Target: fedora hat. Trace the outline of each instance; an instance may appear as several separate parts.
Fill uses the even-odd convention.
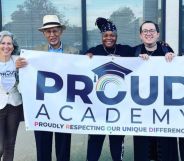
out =
[[[45,15],[43,18],[43,26],[37,30],[41,31],[45,30],[44,29],[56,27],[60,27],[64,29],[66,28],[66,26],[60,23],[58,16],[54,15]]]

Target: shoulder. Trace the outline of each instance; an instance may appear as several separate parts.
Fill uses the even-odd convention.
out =
[[[90,50],[93,49],[91,50],[96,50],[103,49],[103,45],[101,44],[98,45],[94,47],[91,47]]]
[[[45,45],[39,45],[34,48],[34,50],[44,51],[48,51],[48,44],[43,44]]]
[[[117,44],[116,46],[118,50],[127,51],[125,50],[129,51],[132,50],[133,47],[129,46],[130,45],[125,45]]]
[[[101,44],[99,45],[98,45],[94,47],[89,48],[84,54],[91,53],[95,55],[98,55],[98,53],[102,53],[103,51],[103,45]]]
[[[157,44],[157,49],[155,53],[154,52],[153,56],[165,56],[165,54],[169,52],[173,52],[174,53],[171,47],[166,43],[162,41],[158,41]]]
[[[142,47],[143,44],[140,44],[135,46],[132,48],[137,48]]]
[[[67,45],[63,45],[63,51],[64,53],[75,54],[79,54],[80,53],[79,49],[72,46]]]
[[[132,47],[128,45],[116,44],[117,47],[124,48],[132,48]]]
[[[130,45],[125,45],[117,44],[117,49],[118,55],[125,57],[133,57],[134,55],[133,51],[133,47],[129,46]]]
[[[164,53],[170,52],[174,52],[172,48],[171,48],[169,44],[163,41],[158,41],[157,44],[162,50]]]
[[[20,57],[17,55],[13,55],[11,56],[13,60],[14,61],[15,61]]]
[[[139,50],[141,53],[142,48],[144,48],[144,44],[140,44],[135,46],[134,45],[133,49],[135,52]]]
[[[133,47],[133,51],[135,55],[135,56],[139,56],[139,54],[140,54],[144,51],[142,51],[144,48],[144,44],[140,44],[138,45],[137,45]]]

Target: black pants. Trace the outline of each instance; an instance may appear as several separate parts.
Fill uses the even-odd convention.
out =
[[[184,138],[179,138],[179,145],[180,153],[181,161],[184,161]]]
[[[57,133],[42,131],[35,131],[35,136],[37,151],[37,161],[52,161],[52,142],[53,134],[55,134],[55,148],[57,161],[70,161],[70,152],[71,138],[71,134],[61,133]]]
[[[134,136],[134,161],[148,161],[152,160],[159,161],[178,161],[178,153],[177,142],[177,138],[165,137],[154,137],[138,136]]]
[[[88,145],[87,152],[87,161],[98,161],[100,157],[104,140],[105,139],[105,135],[89,135]],[[109,138],[110,150],[113,161],[122,161],[122,160],[124,153],[124,136],[114,135],[109,135]]]
[[[13,161],[14,155],[14,151],[16,139],[18,127],[20,122],[20,117],[22,114],[22,108],[18,107],[10,106],[12,105],[7,105],[6,107],[0,110],[0,161],[3,156],[3,161]]]

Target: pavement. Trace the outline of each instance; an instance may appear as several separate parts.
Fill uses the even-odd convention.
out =
[[[36,153],[35,144],[34,135],[33,131],[26,131],[25,128],[24,122],[21,122],[20,126],[19,127],[15,149],[15,154],[14,161],[36,161]],[[87,140],[87,135],[80,135],[74,134],[72,135],[71,152],[71,160],[69,161],[86,161]],[[133,147],[132,136],[126,136],[125,139],[125,150],[124,161],[133,161]],[[102,153],[99,161],[112,161],[110,154],[108,143],[108,137],[106,137],[103,147]],[[53,143],[53,148],[52,161],[56,161],[54,149],[54,145]]]

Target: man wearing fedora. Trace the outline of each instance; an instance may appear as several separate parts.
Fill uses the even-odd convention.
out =
[[[65,52],[66,53],[74,53],[77,51],[72,48],[72,47],[68,48],[64,46],[61,40],[61,38],[63,31],[66,27],[62,24],[60,23],[59,18],[55,15],[45,15],[43,18],[43,25],[41,28],[37,29],[42,32],[48,43],[49,44],[47,44],[36,49],[38,50],[61,53]],[[53,132],[41,131],[34,131],[36,143],[37,153],[37,161],[51,161],[52,159],[52,146]],[[71,138],[71,134],[61,133],[54,133],[55,135],[55,148],[57,161],[69,161],[70,159],[70,150]],[[19,58],[16,62],[16,66],[17,68],[21,68],[27,65],[27,61],[23,58]]]
[[[66,29],[66,26],[60,23],[59,18],[55,15],[45,15],[43,18],[43,26],[41,28],[37,29],[42,32],[48,43],[44,45],[36,47],[35,49],[37,50],[57,52],[62,53],[79,54],[79,50],[71,46],[66,46],[68,45],[63,44],[61,40],[63,31]]]
[[[41,50],[46,51],[59,52],[57,53],[70,52],[68,49],[63,48],[63,45],[61,41],[61,38],[63,31],[66,28],[65,25],[61,24],[58,17],[55,15],[45,15],[43,18],[43,26],[37,30],[41,31],[48,42],[48,45],[43,46]],[[37,161],[51,161],[52,145],[52,141],[53,133],[51,132],[39,131],[35,131],[35,135],[37,151]],[[70,150],[71,138],[71,134],[61,133],[55,133],[55,148],[57,161],[69,161],[70,159]]]

